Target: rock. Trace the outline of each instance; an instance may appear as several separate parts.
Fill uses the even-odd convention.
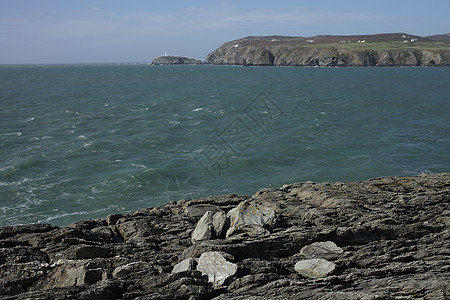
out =
[[[68,249],[66,252],[66,258],[75,260],[80,259],[87,259],[101,257],[107,257],[109,254],[109,249],[100,246],[86,245],[78,245]]]
[[[80,286],[86,284],[94,283],[106,278],[106,274],[102,268],[94,268],[83,261],[65,261],[65,262],[50,269],[43,273],[41,279],[33,285],[33,289],[47,289],[59,287],[67,287]]]
[[[221,238],[223,235],[224,234],[227,222],[227,220],[226,213],[223,211],[218,211],[220,212],[216,212],[213,216],[213,226],[214,234],[216,238]]]
[[[191,240],[193,244],[194,243],[205,240],[208,240],[212,238],[213,234],[213,214],[211,211],[207,211],[202,217],[197,224],[192,234]]]
[[[197,270],[208,276],[208,280],[216,287],[224,285],[228,283],[235,275],[237,271],[237,265],[233,263],[227,261],[223,255],[219,252],[215,251],[206,252],[201,255],[198,261]]]
[[[220,211],[220,208],[215,205],[209,204],[193,204],[195,205],[190,205],[185,208],[184,211],[186,215],[192,218],[195,218],[203,216],[207,211],[216,212]]]
[[[107,224],[110,225],[116,225],[117,221],[124,216],[121,214],[110,214],[112,215],[108,215],[106,221],[107,219]]]
[[[172,273],[177,273],[191,271],[195,269],[195,260],[192,258],[188,258],[175,265],[172,271]]]
[[[266,207],[259,204],[253,203],[250,201],[245,201],[240,203],[237,207],[228,212],[227,217],[229,220],[229,228],[226,233],[226,238],[229,238],[235,235],[242,234],[246,234],[253,236],[265,234],[269,232],[268,229],[274,228],[277,224],[278,218],[275,212],[272,208]]]
[[[112,277],[123,277],[131,273],[142,269],[147,266],[144,262],[143,262],[137,261],[139,262],[134,262],[128,263],[124,265],[119,266],[114,269],[112,273]]]
[[[328,260],[334,260],[338,259],[341,254],[343,253],[343,249],[339,247],[334,243],[330,241],[324,242],[317,242],[306,246],[301,249],[300,253],[308,258],[320,258]]]
[[[297,262],[294,267],[295,271],[306,277],[313,278],[319,278],[328,276],[332,272],[333,272],[336,267],[335,263],[328,261],[324,259],[311,259],[309,260],[302,260]]]

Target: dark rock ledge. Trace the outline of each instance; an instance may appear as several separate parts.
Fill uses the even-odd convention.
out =
[[[291,184],[278,188],[260,190],[252,197],[231,195],[179,201],[126,214],[109,215],[106,219],[85,220],[63,227],[40,224],[0,228],[0,299],[278,299],[449,299],[450,293],[450,173],[426,174],[414,177],[388,177],[359,182],[315,183],[311,182]]]

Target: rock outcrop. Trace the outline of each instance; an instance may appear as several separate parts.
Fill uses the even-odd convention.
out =
[[[156,58],[152,60],[152,65],[170,65],[189,64],[202,64],[202,61],[198,59],[184,57],[176,56],[161,56]]]
[[[450,172],[406,177],[387,177],[358,182],[317,183],[311,182],[289,184],[279,188],[263,189],[251,197],[232,195],[183,200],[126,214],[111,215],[104,219],[83,220],[64,227],[36,224],[0,228],[0,299],[273,299],[449,299],[450,292]],[[212,234],[200,234],[201,238],[192,240],[194,230],[201,227]],[[232,227],[235,233],[227,235]]]
[[[397,39],[392,41],[392,46],[386,44],[384,35],[376,35],[358,39],[354,37],[320,36],[313,39],[289,37],[249,37],[225,43],[207,56],[204,64],[256,66],[450,66],[450,43],[447,39],[437,42],[430,38],[420,39],[429,42],[423,46],[418,46],[417,42],[408,42],[417,38],[409,39],[402,46],[402,34]],[[373,44],[378,39],[384,43]],[[358,45],[353,47],[347,42],[351,42]],[[337,41],[345,38],[354,40],[346,40]],[[439,43],[438,47],[431,43]],[[388,38],[394,39],[394,36]]]

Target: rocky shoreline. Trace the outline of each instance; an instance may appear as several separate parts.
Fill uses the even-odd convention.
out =
[[[253,197],[231,195],[182,200],[125,214],[110,215],[105,219],[83,220],[64,227],[41,224],[26,225],[0,228],[0,299],[288,299],[449,299],[450,293],[450,172],[406,177],[387,177],[358,182],[317,183],[309,182],[290,184],[277,188],[259,190]]]

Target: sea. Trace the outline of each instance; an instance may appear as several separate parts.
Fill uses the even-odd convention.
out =
[[[103,218],[110,214],[128,212],[183,199],[228,194],[252,195],[262,188],[280,187],[289,183],[309,181],[356,181],[385,176],[407,176],[430,172],[450,172],[450,68],[416,67],[356,67],[334,68],[282,67],[248,67],[203,65],[155,66],[144,64],[76,64],[70,65],[0,65],[0,226],[36,223],[47,223],[63,226],[82,219]]]

